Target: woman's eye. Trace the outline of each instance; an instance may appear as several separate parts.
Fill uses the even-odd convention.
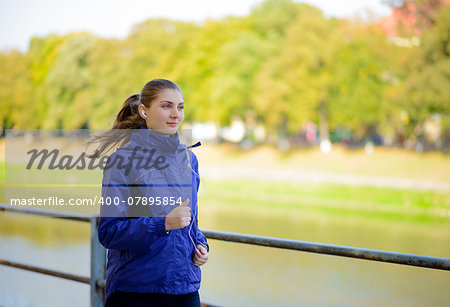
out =
[[[179,109],[184,109],[184,106],[179,106]]]
[[[162,106],[164,107],[162,108],[166,108],[167,109],[171,107],[169,106],[171,105],[167,104]]]

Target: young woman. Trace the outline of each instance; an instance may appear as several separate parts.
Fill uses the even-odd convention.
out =
[[[117,116],[112,129],[94,138],[90,143],[100,143],[95,155],[101,156],[114,146],[119,148],[110,155],[104,169],[102,187],[102,203],[98,234],[100,243],[108,249],[105,296],[107,307],[120,306],[200,306],[199,291],[201,276],[200,266],[208,261],[209,246],[205,237],[198,229],[197,212],[197,194],[200,181],[197,158],[190,149],[199,145],[187,146],[180,143],[178,129],[184,118],[184,103],[181,91],[173,82],[163,79],[156,79],[147,83],[140,93],[127,98]]]

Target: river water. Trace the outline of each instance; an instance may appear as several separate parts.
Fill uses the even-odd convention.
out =
[[[201,295],[202,301],[223,306],[450,306],[450,272],[362,260],[269,248],[210,240],[210,260],[203,268]],[[319,212],[265,210],[231,210],[222,205],[202,206],[199,219],[201,228],[220,230],[284,238],[442,257],[450,257],[450,239],[449,222],[421,222],[403,221]],[[0,307],[46,306],[89,306],[89,287],[86,285],[0,265]],[[22,236],[4,231],[0,236],[0,258],[32,264],[87,276],[89,275],[89,237],[84,241],[71,242],[70,236],[63,238],[64,244],[51,245],[51,238],[42,243],[34,238],[54,221],[48,218],[44,227],[41,222],[31,235]],[[56,230],[53,235],[56,242],[61,242],[61,235]]]

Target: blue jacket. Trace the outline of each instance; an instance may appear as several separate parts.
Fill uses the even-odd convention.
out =
[[[186,145],[180,143],[178,137],[164,137],[144,128],[132,132],[130,144],[119,149],[110,156],[103,173],[102,192],[103,203],[101,207],[98,235],[100,243],[108,249],[105,293],[107,298],[116,291],[152,293],[184,294],[196,291],[200,288],[201,269],[193,264],[194,247],[198,244],[204,244],[209,249],[206,238],[198,229],[197,212],[197,194],[199,185],[198,164],[197,158],[189,149]],[[191,224],[181,229],[165,231],[165,215],[186,199],[189,198],[192,216]],[[147,204],[143,206],[143,198]]]

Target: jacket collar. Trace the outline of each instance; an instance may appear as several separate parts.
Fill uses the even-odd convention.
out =
[[[140,146],[156,148],[157,150],[165,152],[174,152],[181,147],[185,147],[185,144],[180,144],[179,135],[177,131],[173,136],[163,136],[156,133],[150,130],[143,126],[141,126],[139,130],[134,131],[131,135],[131,144],[136,146]]]

